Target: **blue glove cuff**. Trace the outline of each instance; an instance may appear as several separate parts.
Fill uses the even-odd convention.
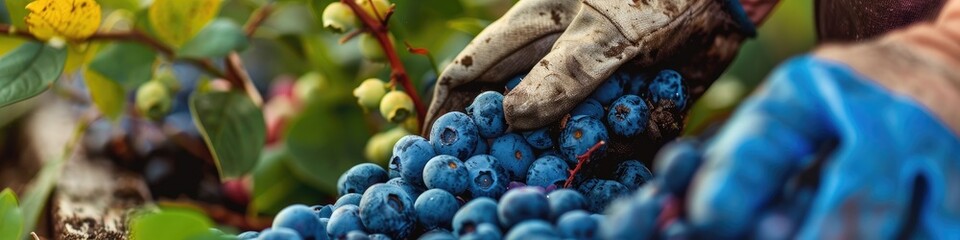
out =
[[[724,3],[725,7],[728,12],[739,25],[742,33],[749,37],[755,37],[757,33],[756,31],[756,27],[752,21],[747,15],[743,7],[738,0],[725,0]]]

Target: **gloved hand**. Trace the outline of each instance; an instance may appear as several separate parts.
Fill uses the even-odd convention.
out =
[[[765,86],[742,105],[718,135],[705,143],[703,164],[697,172],[686,194],[687,217],[693,227],[714,237],[736,238],[745,236],[762,213],[772,207],[774,198],[784,190],[787,182],[809,166],[818,166],[817,188],[806,216],[797,228],[800,239],[851,239],[914,238],[953,239],[960,237],[960,110],[960,27],[960,0],[953,0],[944,8],[938,21],[915,26],[870,42],[855,45],[823,47],[812,56],[806,56],[790,61],[773,74]],[[827,152],[821,160],[816,160],[816,152]],[[824,148],[824,142],[836,142],[833,148]]]
[[[687,81],[692,101],[700,96],[731,62],[745,37],[754,34],[753,23],[761,21],[777,0],[745,0],[750,11],[745,12],[737,0],[651,0],[645,1],[571,0],[525,0],[519,2],[501,18],[482,31],[442,73],[436,86],[433,101],[427,115],[424,131],[429,131],[434,120],[448,111],[461,111],[481,92],[487,90],[503,90],[504,82],[516,75],[530,71],[524,81],[506,95],[504,101],[506,121],[514,128],[521,130],[534,129],[556,121],[583,100],[618,68],[628,63],[636,69],[674,69],[680,72]]]

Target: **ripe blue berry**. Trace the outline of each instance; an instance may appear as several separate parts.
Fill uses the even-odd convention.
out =
[[[358,193],[349,193],[345,195],[344,195],[337,200],[332,208],[336,209],[346,205],[355,205],[359,206],[360,200],[361,202],[362,195]]]
[[[596,119],[602,119],[605,111],[603,106],[597,101],[593,99],[588,98],[582,102],[571,111],[570,114],[572,117],[583,115],[595,118]]]
[[[603,105],[608,105],[615,100],[619,96],[623,95],[623,81],[615,74],[608,79],[599,86],[595,90],[589,98],[596,100]]]
[[[331,205],[316,205],[311,207],[314,211],[318,218],[329,218],[332,214],[334,207]]]
[[[550,206],[548,201],[542,190],[534,187],[520,187],[522,188],[512,189],[503,196],[497,210],[501,226],[513,226],[519,223],[529,220],[549,220]]]
[[[551,148],[553,145],[553,141],[549,135],[549,132],[547,128],[541,128],[533,131],[523,132],[522,134],[525,139],[530,146],[536,149],[543,150]]]
[[[653,102],[658,103],[662,100],[671,101],[675,104],[676,108],[681,110],[685,109],[687,97],[686,88],[683,83],[683,77],[678,72],[671,70],[662,70],[650,84],[648,88],[652,98]]]
[[[364,229],[364,225],[359,215],[359,208],[354,205],[347,205],[339,208],[334,211],[327,225],[327,234],[333,239],[338,239],[345,238],[350,231],[358,230],[363,231]]]
[[[499,226],[499,222],[497,214],[497,204],[493,199],[482,197],[480,198],[475,198],[462,207],[455,215],[452,222],[454,234],[458,236],[465,236],[476,231],[478,226],[485,223]]]
[[[432,189],[438,188],[458,195],[466,190],[468,186],[468,178],[469,174],[463,163],[455,157],[447,155],[441,155],[433,158],[427,163],[423,171],[424,181],[427,188]]]
[[[462,159],[469,157],[474,151],[476,146],[481,139],[478,133],[477,126],[469,116],[460,112],[450,112],[443,115],[435,121],[430,134],[430,140],[437,154],[449,155]]]
[[[585,198],[579,192],[569,189],[559,189],[549,193],[547,197],[550,207],[550,220],[556,220],[561,216],[568,212],[578,210],[583,210],[587,208],[587,203]]]
[[[489,153],[489,145],[487,141],[488,140],[482,139],[480,140],[479,140],[477,145],[474,151],[471,155],[472,156],[487,154]]]
[[[409,135],[402,138],[394,145],[392,158],[391,162],[396,162],[400,171],[400,175],[405,182],[419,186],[424,186],[422,173],[424,166],[428,160],[437,155],[432,144],[422,137],[414,135]]]
[[[588,203],[588,209],[593,212],[603,212],[607,205],[616,199],[627,195],[631,192],[626,187],[618,182],[610,180],[594,179],[589,179],[579,186],[578,190],[583,194]]]
[[[653,180],[653,175],[649,169],[642,163],[636,160],[628,160],[620,163],[616,172],[617,180],[619,182],[630,190],[635,190],[648,181]]]
[[[368,235],[368,238],[371,240],[390,240],[392,239],[388,236],[384,234],[376,233],[378,234],[372,234]]]
[[[271,227],[275,229],[280,228],[287,228],[296,231],[298,235],[304,238],[312,238],[319,224],[319,219],[315,214],[313,209],[305,205],[296,204],[287,207],[281,210],[276,216]]]
[[[576,164],[576,160],[578,156],[585,154],[588,150],[601,141],[609,142],[609,137],[606,128],[600,120],[585,116],[573,116],[567,123],[561,134],[559,141],[561,151],[566,159]],[[603,145],[592,156],[597,157],[605,153],[607,145]]]
[[[607,218],[600,224],[600,236],[604,239],[648,239],[652,238],[654,233],[657,219],[664,205],[665,200],[664,196],[657,193],[655,188],[649,187],[642,187],[633,197],[620,199],[611,204],[607,212]]]
[[[493,224],[487,223],[482,223],[476,227],[476,229],[474,232],[461,237],[461,239],[466,240],[498,240],[502,239],[502,234],[498,226]]]
[[[252,231],[246,231],[237,235],[237,239],[242,240],[250,240],[259,238],[260,232]]]
[[[403,179],[398,177],[399,178],[394,178],[387,182],[386,184],[393,185],[400,187],[402,189],[413,199],[417,198],[424,190],[423,188],[406,183]]]
[[[484,138],[494,138],[503,134],[506,130],[507,126],[506,121],[504,116],[503,101],[504,96],[500,92],[487,91],[478,95],[471,104],[465,110],[470,115],[477,126],[479,135]]]
[[[515,240],[538,239],[559,239],[560,237],[558,232],[548,222],[541,220],[529,220],[518,224],[511,229],[507,234],[505,238],[507,240]]]
[[[346,235],[345,240],[369,240],[368,234],[365,232],[357,230],[355,230],[350,232]]]
[[[416,201],[414,205],[419,223],[426,229],[433,229],[441,227],[445,228],[449,228],[450,223],[460,206],[458,201],[455,196],[441,189],[432,189],[424,192]]]
[[[667,191],[675,194],[679,194],[685,192],[696,171],[702,163],[702,155],[696,140],[688,139],[680,139],[663,146],[655,158],[655,170],[657,174],[663,180],[662,182]]]
[[[453,234],[448,231],[444,229],[435,229],[433,230],[423,234],[418,240],[457,240],[457,239]]]
[[[467,160],[464,164],[469,172],[469,186],[468,190],[472,198],[483,197],[488,197],[498,199],[506,192],[509,179],[507,174],[497,159],[489,155],[476,155]]]
[[[612,132],[624,137],[633,137],[643,133],[646,128],[650,115],[649,108],[643,99],[635,95],[626,95],[616,100],[610,107],[610,111],[607,115],[607,122]]]
[[[366,230],[377,233],[382,233],[397,239],[403,239],[414,229],[416,221],[416,212],[413,205],[413,199],[402,189],[398,186],[383,184],[377,184],[370,187],[363,197],[359,206],[359,215],[364,225]]]
[[[359,164],[351,168],[340,177],[337,184],[340,196],[350,193],[357,193],[361,194],[371,185],[384,182],[388,180],[388,174],[384,169],[377,165],[372,163],[362,163],[364,164]]]
[[[526,176],[526,171],[536,158],[532,149],[520,135],[514,133],[510,133],[495,139],[490,146],[490,154],[497,159],[504,168],[510,175],[511,180],[522,181]]]
[[[568,165],[566,161],[560,158],[552,156],[545,156],[534,161],[527,172],[526,184],[529,186],[537,186],[545,188],[551,185],[558,186],[562,186],[563,184],[569,176]]]
[[[587,212],[582,210],[575,210],[564,214],[557,219],[557,229],[559,232],[561,237],[567,239],[599,239],[598,233],[600,226],[596,219]]]
[[[329,235],[327,232],[327,227],[329,222],[329,218],[321,218],[315,232],[314,237],[315,240],[326,240],[330,239]]]
[[[296,231],[291,229],[285,228],[272,228],[263,231],[259,235],[258,239],[263,240],[299,240],[303,239]]]
[[[629,94],[641,96],[647,94],[649,81],[648,77],[642,74],[632,74],[625,72],[618,72],[619,76],[624,82],[624,95]]]

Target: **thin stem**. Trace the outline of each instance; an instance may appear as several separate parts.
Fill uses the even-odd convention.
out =
[[[257,10],[255,12],[250,18],[245,26],[245,32],[248,38],[252,38],[258,29],[274,11],[273,2],[268,3]]]
[[[576,175],[581,171],[583,166],[588,163],[594,153],[599,150],[600,147],[606,144],[606,142],[601,140],[593,146],[585,153],[583,155],[577,156],[578,162],[575,168],[570,171],[570,175],[564,184],[564,188],[570,188]]]
[[[391,66],[391,79],[403,85],[405,91],[412,99],[416,107],[419,124],[423,125],[427,109],[413,85],[395,48],[389,37],[389,30],[385,24],[387,20],[379,21],[366,13],[354,0],[342,0],[340,1],[350,7],[358,17],[364,25],[369,33],[376,37],[384,51]],[[388,16],[391,14],[388,11]]]

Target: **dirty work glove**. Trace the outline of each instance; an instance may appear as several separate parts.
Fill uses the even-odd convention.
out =
[[[944,9],[938,21],[915,26],[903,31],[891,33],[880,39],[856,45],[826,46],[813,55],[794,59],[777,70],[762,89],[741,106],[725,127],[704,147],[704,163],[694,177],[686,198],[687,216],[695,228],[716,237],[737,238],[744,236],[764,211],[770,209],[775,195],[784,190],[787,180],[814,164],[820,166],[817,186],[806,217],[796,227],[799,239],[865,239],[908,238],[955,239],[960,236],[960,144],[960,51],[960,0],[952,0]],[[814,160],[816,151],[827,150],[823,160]],[[836,142],[833,148],[821,148],[824,142]]]
[[[428,132],[434,120],[448,111],[461,111],[481,92],[487,90],[502,91],[505,81],[516,75],[529,72],[524,81],[506,95],[504,100],[506,121],[514,128],[521,130],[533,129],[555,122],[588,96],[619,67],[628,63],[635,69],[674,69],[679,71],[687,81],[693,102],[730,63],[744,38],[754,34],[753,22],[759,22],[770,8],[765,8],[763,14],[746,14],[737,0],[649,0],[645,1],[607,0],[523,0],[477,36],[442,73],[437,84],[424,129]],[[750,0],[751,5],[773,5],[777,0]]]

